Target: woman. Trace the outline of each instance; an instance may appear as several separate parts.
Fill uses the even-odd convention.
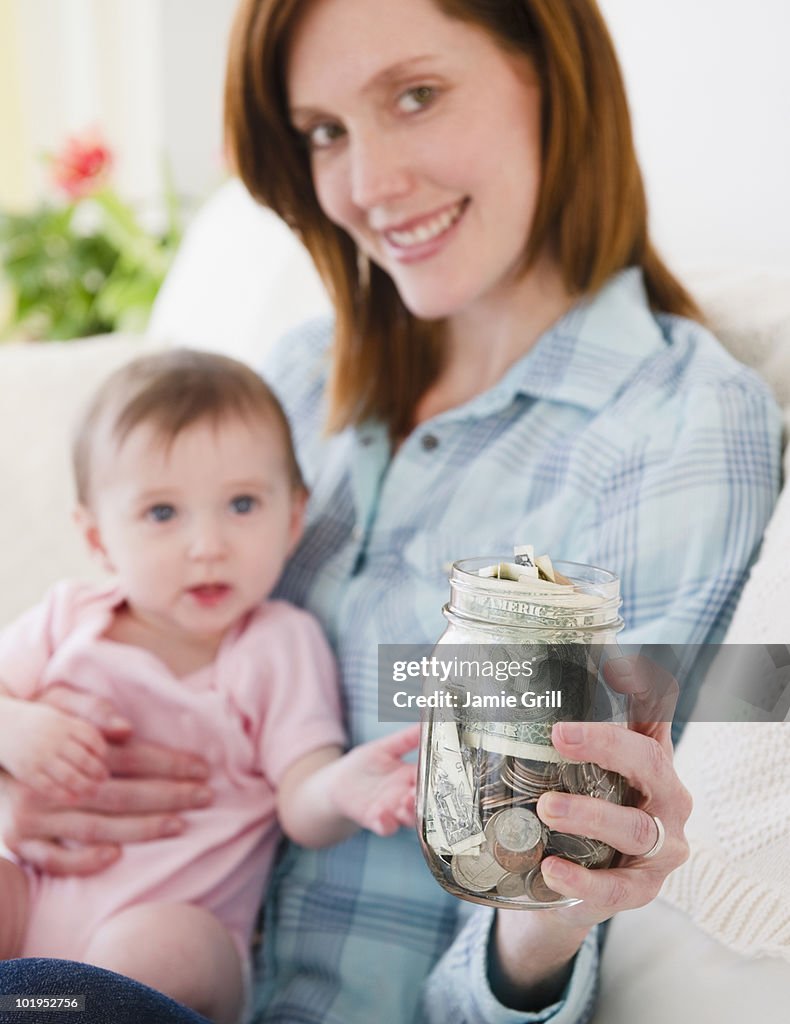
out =
[[[282,582],[281,593],[320,616],[341,660],[350,732],[355,743],[384,731],[376,719],[377,644],[432,641],[441,633],[447,561],[529,541],[557,556],[604,566],[621,575],[628,641],[685,643],[719,639],[772,506],[778,479],[779,416],[761,383],[727,357],[697,322],[694,303],[652,250],[620,73],[594,0],[512,0],[494,5],[466,0],[244,0],[231,43],[226,109],[229,146],[245,184],[300,232],[324,277],[336,307],[335,324],[310,324],[279,345],[266,368],[293,422],[312,495],[306,536]],[[542,1020],[577,1022],[589,1015],[596,985],[597,925],[618,910],[647,903],[687,853],[683,829],[690,801],[673,770],[667,724],[636,730],[555,728],[554,742],[563,755],[623,771],[638,790],[635,807],[544,795],[538,812],[551,827],[604,839],[625,855],[616,869],[592,872],[552,857],[542,867],[551,887],[585,901],[566,910],[537,914],[475,910],[440,891],[426,870],[412,833],[386,842],[360,838],[324,853],[292,849],[283,860],[267,909],[258,1020],[521,1021],[540,1010]],[[47,812],[17,799],[16,844],[55,869],[92,870],[117,841],[146,838],[184,798],[169,754],[133,747],[139,779],[121,781],[88,813]],[[75,853],[30,844],[41,835],[101,844]],[[146,1019],[165,1019],[164,1002],[145,1008]],[[623,687],[643,688],[638,665]],[[65,976],[93,986],[93,973]]]

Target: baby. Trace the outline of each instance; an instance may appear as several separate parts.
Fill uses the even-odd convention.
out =
[[[114,374],[100,390],[82,422],[74,447],[78,523],[90,549],[115,577],[111,587],[62,582],[38,605],[0,635],[0,769],[59,802],[88,798],[107,775],[105,738],[91,725],[35,700],[48,686],[62,682],[109,699],[140,738],[200,753],[209,764],[214,799],[209,807],[185,813],[186,827],[179,837],[126,845],[118,863],[90,877],[48,877],[0,856],[0,906],[26,906],[26,934],[14,936],[0,914],[0,957],[49,956],[86,961],[141,980],[220,1022],[234,1022],[241,1012],[249,976],[248,949],[257,909],[282,829],[295,841],[315,847],[339,842],[361,826],[384,836],[413,823],[415,768],[400,759],[417,744],[417,726],[342,753],[345,741],[333,659],[317,623],[307,613],[279,600],[266,600],[301,534],[306,495],[284,412],[266,385],[248,367],[220,356],[181,350],[139,359]]]

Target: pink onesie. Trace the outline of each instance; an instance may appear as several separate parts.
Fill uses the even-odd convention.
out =
[[[227,634],[213,663],[183,678],[176,678],[158,657],[145,650],[103,638],[114,609],[125,600],[119,590],[66,582],[55,586],[44,601],[0,634],[0,679],[16,696],[30,698],[59,681],[110,699],[140,738],[198,753],[209,763],[215,802],[204,809],[182,812],[187,827],[179,837],[125,845],[120,860],[103,872],[87,877],[52,877],[30,870],[31,916],[22,956],[46,956],[80,960],[99,924],[122,908],[145,902],[190,902],[210,910],[228,929],[245,960],[256,915],[281,834],[275,817],[275,791],[286,769],[299,758],[325,745],[345,745],[333,657],[316,621],[305,612],[277,599],[263,603]]]

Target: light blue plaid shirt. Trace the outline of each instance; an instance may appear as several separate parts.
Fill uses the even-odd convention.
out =
[[[384,430],[375,423],[328,438],[322,435],[330,322],[312,322],[281,341],[264,368],[289,413],[311,496],[306,534],[286,571],[279,593],[318,615],[341,663],[348,731],[355,744],[391,730],[377,721],[377,646],[384,644],[433,642],[443,632],[448,563],[462,557],[511,551],[513,543],[530,543],[556,558],[599,565],[620,574],[627,643],[681,643],[720,640],[777,495],[781,417],[760,378],[730,358],[708,332],[694,322],[649,312],[639,271],[619,273],[598,295],[567,313],[492,389],[416,428],[392,459]],[[428,872],[413,832],[404,829],[386,840],[364,832],[329,850],[288,849],[271,887],[257,992],[259,1021],[385,1024],[543,1021],[578,1024],[590,1015],[597,978],[597,944],[593,933],[580,951],[563,1001],[535,1015],[505,1009],[491,994],[485,969],[492,913],[446,895]]]

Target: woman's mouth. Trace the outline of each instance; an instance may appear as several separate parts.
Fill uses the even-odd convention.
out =
[[[416,219],[407,226],[387,230],[382,233],[385,240],[391,248],[398,251],[398,255],[402,257],[422,257],[432,254],[462,217],[470,201],[467,197],[458,202],[426,218]]]

